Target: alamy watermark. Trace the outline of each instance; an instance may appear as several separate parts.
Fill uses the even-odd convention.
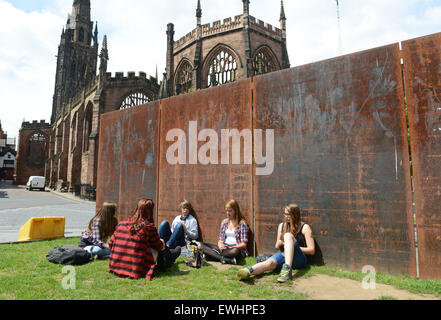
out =
[[[365,290],[376,290],[376,271],[375,267],[370,265],[367,265],[362,268],[362,273],[367,274],[363,279],[362,282],[362,288]]]
[[[197,121],[189,121],[188,135],[183,129],[173,129],[167,132],[166,142],[175,142],[168,147],[166,154],[166,159],[170,165],[183,164],[197,165],[198,163],[204,165],[216,165],[220,164],[225,165],[231,164],[235,165],[244,164],[252,164],[253,160],[253,146],[254,148],[254,163],[261,167],[256,167],[256,175],[261,176],[271,175],[274,170],[274,129],[265,130],[265,149],[263,141],[264,130],[260,129],[244,129],[240,131],[237,129],[221,129],[220,138],[218,132],[212,129],[204,129],[198,132]],[[232,148],[231,161],[230,163],[230,140]],[[206,142],[199,149],[198,142]]]
[[[75,267],[71,266],[65,266],[64,268],[63,266],[62,272],[63,274],[67,274],[62,280],[62,288],[66,290],[75,290],[76,288],[76,271]]]

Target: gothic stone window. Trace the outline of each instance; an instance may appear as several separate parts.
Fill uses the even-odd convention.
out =
[[[140,92],[136,92],[127,96],[123,101],[120,107],[120,110],[129,108],[145,104],[151,101],[151,99],[144,93]]]
[[[184,60],[181,64],[176,74],[176,84],[175,82],[176,94],[178,95],[182,93],[188,93],[192,86],[192,74],[193,68],[191,64],[186,60]]]
[[[212,87],[230,82],[234,82],[236,79],[236,75],[238,67],[238,64],[232,53],[228,50],[223,48],[223,49],[219,51],[209,65],[207,80],[207,86]]]
[[[275,60],[269,49],[265,47],[263,47],[257,51],[253,60],[253,66],[255,75],[259,75],[275,71],[279,69]]]

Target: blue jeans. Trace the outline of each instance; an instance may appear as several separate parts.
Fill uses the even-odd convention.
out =
[[[98,246],[88,246],[83,249],[85,250],[92,254],[97,256],[98,259],[108,259],[110,256],[111,252],[112,251],[108,249],[104,249]]]
[[[307,261],[306,255],[303,252],[300,248],[298,242],[296,242],[294,248],[294,255],[292,265],[292,269],[301,269],[306,267]],[[280,270],[285,262],[285,257],[284,252],[279,252],[275,254],[269,259],[273,259],[276,263],[277,265],[276,270]]]
[[[184,247],[186,246],[185,235],[184,229],[182,224],[177,225],[175,228],[173,233],[171,232],[171,228],[169,222],[167,221],[163,221],[160,225],[158,232],[160,238],[164,240],[170,249],[174,249],[178,246]]]

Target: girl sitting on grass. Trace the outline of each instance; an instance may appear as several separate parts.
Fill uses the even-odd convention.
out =
[[[239,270],[237,276],[240,281],[248,278],[252,275],[258,275],[266,271],[277,270],[281,270],[278,282],[282,283],[292,279],[292,269],[301,269],[306,267],[307,263],[306,255],[315,255],[315,245],[311,227],[307,224],[301,221],[300,213],[300,209],[297,205],[293,204],[286,207],[284,211],[284,222],[279,225],[275,248],[281,250],[265,261]]]
[[[79,247],[84,249],[100,259],[107,259],[110,255],[110,250],[107,242],[113,234],[119,221],[115,218],[116,210],[116,204],[108,202],[105,202],[102,207],[90,221],[85,231],[82,233]]]
[[[218,245],[203,243],[203,251],[208,261],[209,259],[222,262],[224,264],[237,264],[237,258],[244,258],[248,256],[247,248],[249,228],[240,210],[239,205],[236,200],[230,200],[225,206],[226,219],[223,220],[221,224]]]

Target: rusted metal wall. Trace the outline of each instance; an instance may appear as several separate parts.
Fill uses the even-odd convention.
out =
[[[120,187],[121,172],[120,165],[121,159],[122,133],[121,112],[112,112],[101,115],[100,122],[98,161],[97,167],[98,167],[97,179],[96,198],[97,210],[101,207],[104,202],[108,201],[113,202],[118,204]]]
[[[439,209],[441,202],[441,61],[441,33],[436,34],[403,42],[402,45],[408,107],[413,169],[416,218],[418,237],[418,245],[420,277],[424,279],[441,279],[441,214]]]
[[[262,76],[255,78],[255,128],[275,130],[275,163],[273,175],[255,177],[255,225],[257,246],[260,252],[273,252],[278,224],[282,221],[283,206],[296,202],[304,211],[305,220],[310,223],[327,264],[361,271],[364,265],[373,265],[377,271],[416,276],[415,252],[413,243],[409,163],[399,47],[395,44]]]
[[[166,219],[170,220],[178,214],[177,205],[185,198],[195,206],[204,241],[216,243],[221,220],[225,217],[224,204],[231,199],[237,199],[254,234],[249,248],[252,253],[255,243],[256,253],[273,253],[277,225],[282,219],[283,206],[295,202],[303,208],[305,220],[310,223],[327,264],[360,271],[363,265],[373,265],[378,272],[415,276],[416,272],[411,185],[404,100],[404,92],[400,58],[404,60],[412,142],[416,210],[419,235],[420,272],[422,278],[440,278],[440,220],[436,205],[440,196],[438,159],[440,154],[439,133],[441,104],[438,98],[441,45],[440,34],[403,42],[403,51],[395,44],[273,73],[202,91],[170,98],[132,109],[101,115],[97,199],[97,206],[107,199],[119,203],[120,219],[130,216],[140,197],[151,197],[157,201],[157,224]],[[268,176],[256,175],[256,170],[263,165],[245,164],[231,164],[201,164],[190,150],[189,124],[192,120],[197,122],[197,132],[213,128],[219,139],[222,129],[263,129],[263,145],[266,141],[265,130],[274,130],[274,171]],[[174,142],[165,139],[172,129],[182,129],[186,136],[186,164],[172,165],[167,159],[167,152]],[[196,150],[200,150],[207,141],[198,141]],[[223,151],[219,147],[218,160]]]
[[[178,213],[178,204],[185,199],[191,202],[196,212],[204,242],[217,243],[221,221],[226,218],[224,207],[227,201],[233,199],[237,201],[252,231],[253,229],[252,191],[252,165],[242,163],[237,165],[227,164],[221,164],[221,129],[252,129],[250,80],[243,80],[235,83],[201,91],[196,93],[177,96],[161,101],[160,158],[160,164],[158,188],[158,197],[159,223],[166,219],[171,222]],[[202,165],[192,143],[196,146],[199,153],[208,140],[196,141],[197,137],[189,132],[190,121],[197,121],[197,136],[205,129],[212,129],[216,133],[218,141],[218,150],[216,154],[219,164]],[[187,153],[184,164],[172,165],[167,158],[167,152],[177,138],[172,141],[167,141],[167,134],[174,129],[180,129],[184,131],[187,139],[185,146]],[[249,249],[253,249],[253,242],[251,237]]]
[[[159,114],[159,102],[153,102],[146,105],[126,110],[104,114],[101,119],[100,138],[97,196],[97,208],[105,201],[115,201],[118,205],[118,217],[120,221],[132,215],[138,201],[143,198],[150,198],[156,202],[157,159]]]

